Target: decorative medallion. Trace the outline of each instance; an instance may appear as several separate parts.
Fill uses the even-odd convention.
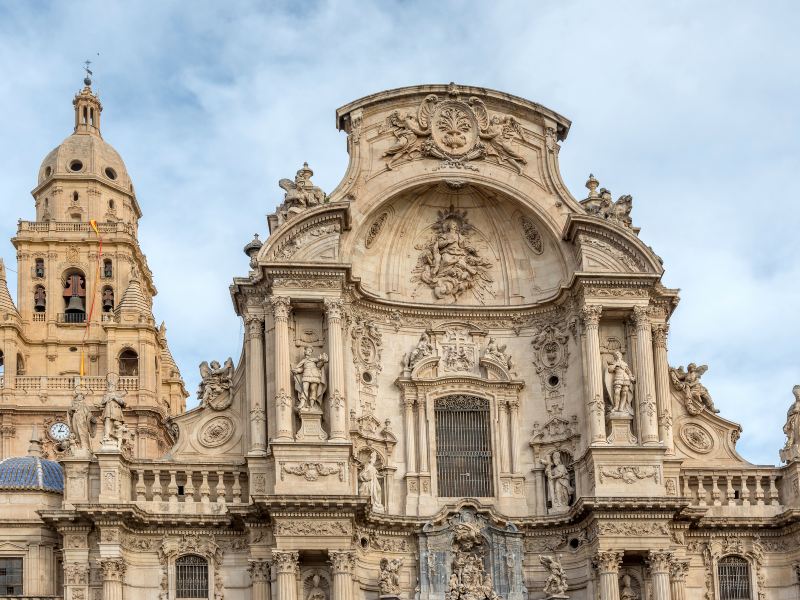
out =
[[[704,454],[710,452],[713,448],[713,439],[706,429],[695,423],[687,423],[680,428],[680,437],[688,447],[697,452]]]
[[[543,243],[542,238],[535,224],[529,219],[523,216],[520,220],[520,224],[524,238],[531,249],[536,254],[542,254],[543,250]]]
[[[208,421],[202,428],[198,437],[201,443],[205,446],[210,448],[220,446],[227,442],[232,437],[234,430],[234,425],[230,418],[223,416],[217,416]]]

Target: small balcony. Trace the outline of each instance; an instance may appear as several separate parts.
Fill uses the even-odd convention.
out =
[[[59,323],[70,324],[82,324],[86,322],[86,312],[72,312],[70,313],[59,313],[57,319]]]

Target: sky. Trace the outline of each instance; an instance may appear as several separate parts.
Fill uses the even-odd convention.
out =
[[[591,171],[614,195],[633,194],[633,218],[642,238],[665,260],[664,285],[681,288],[681,303],[671,320],[670,361],[674,366],[695,362],[711,367],[703,378],[723,416],[744,425],[738,449],[745,458],[759,464],[776,464],[793,383],[800,383],[800,255],[797,242],[800,220],[792,194],[800,169],[800,12],[795,2],[676,1],[376,2],[257,2],[89,1],[57,2],[0,0],[0,158],[0,255],[12,270],[17,260],[11,243],[17,220],[34,218],[32,191],[42,158],[72,132],[72,98],[81,86],[83,60],[93,60],[94,86],[104,104],[103,135],[124,158],[143,211],[139,235],[159,291],[154,304],[156,320],[166,320],[171,348],[194,399],[201,360],[239,358],[243,332],[227,291],[233,277],[248,274],[247,258],[241,248],[257,233],[267,235],[266,217],[283,198],[278,179],[292,176],[305,160],[315,170],[314,182],[326,191],[334,190],[347,165],[345,134],[335,130],[335,109],[363,95],[406,85],[453,82],[497,89],[539,102],[574,122],[560,153],[562,176],[575,197],[585,197],[584,182]]]

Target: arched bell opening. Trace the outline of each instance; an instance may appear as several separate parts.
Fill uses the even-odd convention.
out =
[[[69,323],[81,323],[85,322],[86,316],[86,278],[84,272],[78,269],[70,269],[64,273],[62,280],[63,285],[64,313],[64,322]]]

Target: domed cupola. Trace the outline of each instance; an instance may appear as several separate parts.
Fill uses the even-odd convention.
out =
[[[84,86],[73,99],[74,113],[74,132],[47,155],[41,164],[38,175],[37,186],[33,193],[37,201],[37,220],[53,221],[86,221],[90,219],[127,221],[138,219],[141,214],[125,164],[115,149],[101,137],[101,115],[103,108],[98,97],[92,89],[89,77],[84,80]],[[118,203],[131,207],[127,212],[119,208]]]
[[[40,491],[44,492],[63,493],[64,483],[63,471],[58,462],[41,458],[41,444],[34,429],[27,456],[6,458],[0,461],[0,492],[8,490]]]

